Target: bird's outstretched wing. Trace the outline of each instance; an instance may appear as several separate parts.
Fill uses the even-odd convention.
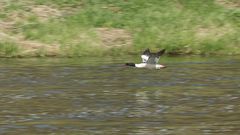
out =
[[[148,60],[150,56],[150,54],[151,54],[149,49],[146,49],[142,54],[141,56],[143,64],[144,62],[145,64]]]
[[[160,58],[160,56],[164,54],[165,50],[165,49],[161,50],[159,52],[155,53],[151,53],[149,56],[148,60],[145,62],[148,64],[157,64]]]
[[[159,57],[157,57],[153,55],[154,56],[150,56],[146,62],[148,64],[157,64],[159,60]]]

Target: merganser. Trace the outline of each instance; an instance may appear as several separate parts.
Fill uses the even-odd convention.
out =
[[[156,53],[151,53],[149,49],[147,49],[142,53],[141,57],[142,59],[142,63],[137,64],[133,63],[126,63],[126,66],[130,66],[138,68],[144,68],[157,69],[161,69],[166,67],[166,66],[158,64],[157,64],[160,58],[160,56],[164,54],[165,50],[166,49],[163,49]]]

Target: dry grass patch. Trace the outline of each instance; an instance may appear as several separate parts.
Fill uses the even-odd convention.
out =
[[[223,6],[227,8],[239,8],[240,6],[240,1],[238,0],[215,0],[215,3]]]
[[[15,43],[19,46],[17,47],[21,50],[15,55],[22,56],[55,56],[60,54],[60,49],[59,45],[55,44],[46,44],[35,41],[26,40],[22,37],[18,36],[11,36],[5,33],[1,32],[0,33],[0,40],[3,41],[10,41]]]
[[[132,44],[132,38],[131,34],[127,31],[123,29],[109,28],[98,28],[96,29],[97,35],[100,39],[103,45],[107,47],[118,47],[130,45]]]
[[[60,47],[57,45],[44,44],[36,41],[28,41],[24,40],[22,41],[18,41],[18,45],[19,44],[21,45],[21,49],[23,50],[21,53],[21,55],[26,56],[24,55],[37,56],[55,56],[59,55],[60,51]]]
[[[32,7],[31,8],[32,13],[33,13],[37,16],[40,21],[44,22],[48,20],[49,18],[53,18],[60,17],[62,16],[62,12],[60,10],[44,5],[36,5]]]
[[[234,31],[234,29],[229,25],[224,25],[226,26],[219,27],[213,26],[205,27],[201,27],[201,26],[196,29],[196,31],[195,36],[199,39],[207,39],[209,38],[218,39],[225,35],[226,34],[233,33]]]

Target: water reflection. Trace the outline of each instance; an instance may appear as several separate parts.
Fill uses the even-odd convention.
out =
[[[51,133],[62,134],[154,134],[238,134],[240,122],[240,102],[238,102],[240,97],[239,85],[240,79],[240,58],[202,58],[198,57],[194,58],[165,58],[161,61],[169,67],[163,70],[151,70],[127,68],[120,64],[130,59],[135,62],[135,58],[115,58],[97,59],[98,58],[83,59],[0,59],[0,134],[47,134]]]

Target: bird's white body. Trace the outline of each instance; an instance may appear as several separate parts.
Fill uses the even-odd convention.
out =
[[[156,64],[152,64],[142,63],[138,63],[140,64],[135,64],[135,67],[140,68],[144,68],[157,69],[165,68],[165,66],[164,65]]]

